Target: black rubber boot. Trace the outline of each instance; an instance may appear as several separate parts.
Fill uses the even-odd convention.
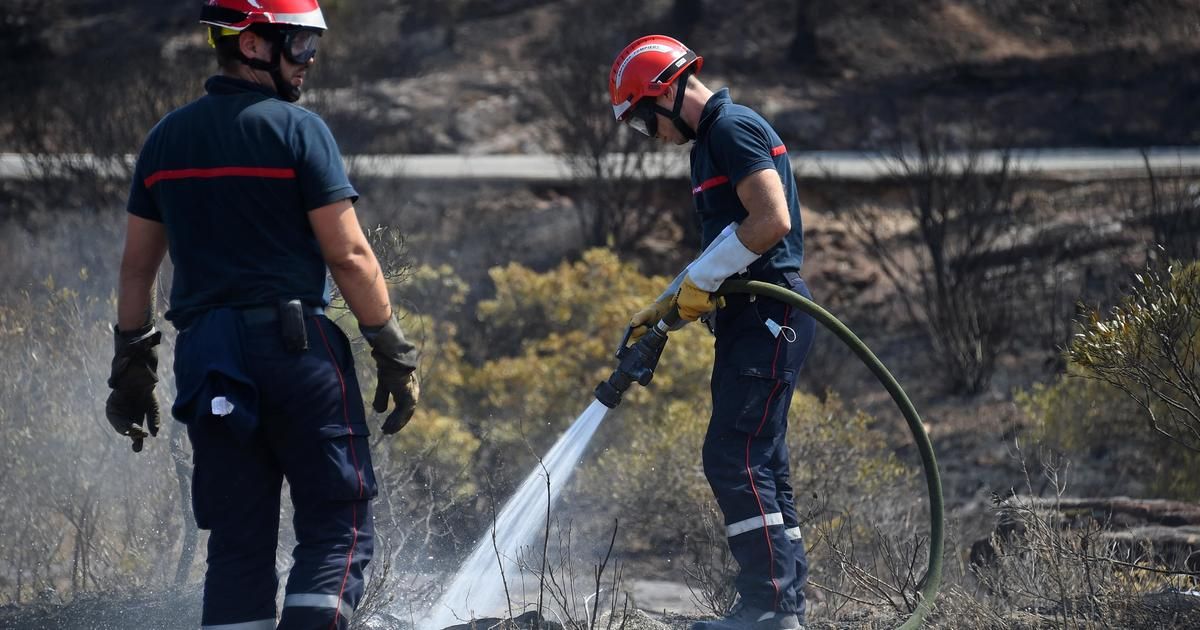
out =
[[[739,603],[725,618],[698,621],[692,625],[691,630],[805,630],[795,614],[758,610],[747,606],[743,606]]]

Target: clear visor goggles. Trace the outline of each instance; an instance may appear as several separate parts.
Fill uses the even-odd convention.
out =
[[[308,64],[316,55],[321,34],[319,30],[303,28],[280,31],[277,36],[268,32],[256,31],[261,35],[270,39],[274,38],[281,49],[282,56],[292,63],[298,65]],[[208,42],[210,46],[215,47],[217,38],[234,37],[239,35],[241,31],[225,28],[210,27],[208,34]]]
[[[658,118],[656,106],[652,98],[645,98],[633,105],[622,119],[625,124],[642,134],[649,137],[655,137],[657,133]]]
[[[313,29],[297,29],[283,32],[280,41],[282,56],[292,63],[298,65],[306,65],[316,56],[321,32]]]

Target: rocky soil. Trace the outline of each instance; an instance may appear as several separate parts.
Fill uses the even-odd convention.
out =
[[[1025,146],[1130,146],[1200,143],[1200,4],[1187,1],[1051,0],[947,0],[919,3],[835,2],[779,3],[645,2],[646,29],[673,31],[671,4],[699,5],[703,15],[688,27],[688,41],[706,57],[705,75],[713,85],[733,84],[735,97],[759,108],[774,122],[791,149],[889,148],[905,125],[934,120],[987,144]],[[563,141],[545,130],[546,111],[531,95],[546,57],[539,43],[572,13],[568,2],[464,0],[456,17],[424,11],[422,3],[363,2],[374,14],[330,11],[335,29],[305,104],[325,114],[346,152],[528,153],[559,150]],[[989,390],[975,399],[948,395],[922,353],[920,333],[894,323],[895,301],[884,278],[830,207],[846,196],[879,204],[897,199],[896,189],[804,182],[809,256],[805,274],[820,302],[845,319],[881,356],[913,396],[933,436],[942,468],[950,522],[965,542],[983,539],[997,526],[992,498],[1024,483],[1024,470],[1014,448],[1027,427],[1012,401],[1013,390],[1050,378],[1059,368],[1056,339],[1019,339],[1004,357]],[[136,78],[181,79],[193,96],[210,68],[190,3],[17,0],[0,18],[0,74],[22,89],[0,90],[0,109],[32,117],[95,90],[114,91]],[[488,266],[520,260],[542,268],[579,249],[571,188],[492,185],[446,188],[366,181],[364,216],[371,222],[396,222],[409,231],[415,260],[455,264],[471,282],[483,282]],[[196,591],[81,598],[63,606],[53,592],[22,608],[0,608],[0,628],[191,628],[199,616]],[[1120,238],[1074,259],[1076,271],[1088,269],[1091,296],[1106,295],[1141,258],[1125,208],[1116,207],[1110,183],[1043,183],[1041,201],[1058,212],[1063,236],[1117,234]],[[815,392],[831,386],[896,430],[902,423],[890,402],[844,352],[826,346],[814,360],[824,367],[811,383]],[[1098,497],[1115,487],[1134,496],[1143,487],[1122,468],[1121,449],[1076,463],[1074,494]],[[667,273],[690,255],[666,234],[641,253],[648,271]],[[686,616],[630,614],[625,627],[638,630],[685,629],[696,613]],[[674,583],[642,588],[651,611],[684,597]],[[0,118],[0,150],[22,150],[17,116]],[[132,134],[116,150],[131,151],[154,118],[148,112]],[[796,56],[796,42],[805,18],[815,54]],[[85,134],[61,133],[56,148],[86,148]],[[1035,610],[1012,627],[1041,627],[1046,618]],[[898,453],[916,466],[915,452],[899,436]],[[1169,608],[1193,601],[1168,593],[1158,598]],[[863,619],[850,627],[886,627],[895,620]],[[1196,532],[1175,530],[1191,545]]]

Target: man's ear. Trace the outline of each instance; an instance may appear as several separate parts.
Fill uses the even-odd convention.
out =
[[[678,82],[669,84],[664,94],[660,95],[659,98],[673,105],[678,88]]]
[[[245,29],[239,35],[239,47],[242,54],[246,57],[252,59],[258,58],[258,51],[265,45],[265,41],[259,36],[248,29]]]

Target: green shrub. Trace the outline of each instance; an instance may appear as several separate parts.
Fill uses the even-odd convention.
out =
[[[1087,314],[1068,352],[1069,371],[1050,385],[1039,385],[1017,396],[1018,405],[1036,422],[1039,432],[1050,444],[1074,453],[1120,450],[1113,463],[1132,479],[1145,481],[1147,491],[1166,498],[1193,499],[1200,493],[1200,482],[1193,474],[1200,462],[1200,370],[1200,262],[1183,267],[1173,266],[1160,273],[1152,269],[1138,276],[1130,294],[1106,317],[1094,311]]]
[[[1200,452],[1200,261],[1186,266],[1172,265],[1161,270],[1153,267],[1138,275],[1130,294],[1105,318],[1098,312],[1091,312],[1082,332],[1074,339],[1069,351],[1070,360],[1085,370],[1085,375],[1102,381],[1124,392],[1142,408],[1150,429],[1196,452]]]
[[[373,453],[382,488],[376,517],[393,559],[454,556],[456,545],[470,545],[490,520],[493,502],[502,502],[567,426],[593,401],[593,388],[615,368],[614,350],[631,314],[657,296],[669,279],[647,277],[607,250],[594,250],[542,273],[515,264],[491,270],[495,293],[478,303],[475,317],[446,315],[471,303],[469,289],[450,267],[412,269],[404,284],[393,288],[408,335],[422,347],[422,400],[413,421],[397,436],[373,435]],[[87,296],[49,283],[37,291],[10,294],[0,308],[0,349],[13,371],[0,385],[0,563],[15,569],[0,575],[0,601],[25,600],[49,586],[86,590],[169,581],[182,561],[185,576],[192,558],[182,552],[189,508],[179,488],[187,485],[189,459],[181,426],[165,417],[165,434],[136,457],[103,419],[114,299]],[[650,388],[634,386],[602,425],[567,497],[566,509],[580,505],[578,529],[589,540],[606,539],[611,517],[621,518],[622,552],[677,550],[680,537],[698,533],[700,507],[713,505],[700,465],[700,448],[710,412],[711,334],[701,325],[692,325],[672,334]],[[876,506],[874,497],[908,476],[869,417],[849,410],[835,395],[822,400],[797,392],[793,402],[789,436],[800,509],[809,520],[834,518],[843,511]],[[355,343],[361,388],[369,398],[375,387],[374,367],[350,311],[336,303],[330,313]],[[162,349],[160,401],[170,409],[172,336],[168,330]]]
[[[607,507],[611,516],[621,518],[632,551],[671,549],[681,537],[701,537],[703,526],[695,517],[700,507],[714,501],[701,468],[701,448],[711,412],[707,377],[697,387],[656,394],[663,397],[636,410],[620,417],[619,439],[602,447],[595,465],[584,469],[582,491],[601,499],[590,504]],[[920,496],[913,494],[902,499],[890,490],[907,485],[913,474],[889,450],[882,432],[872,430],[871,416],[849,410],[835,394],[823,400],[797,391],[790,410],[788,440],[797,508],[803,522],[828,520],[848,511],[870,518],[882,516],[880,507],[915,503]],[[892,496],[896,500],[880,501],[882,496]]]
[[[579,261],[565,262],[543,273],[515,264],[489,270],[495,293],[477,304],[475,330],[459,330],[447,321],[468,319],[438,313],[409,317],[404,324],[423,345],[423,405],[411,424],[392,442],[389,467],[407,470],[405,462],[424,461],[427,473],[419,474],[430,495],[455,504],[455,520],[481,530],[490,516],[490,497],[476,498],[473,510],[460,504],[472,492],[486,490],[501,502],[563,431],[593,401],[592,389],[615,369],[614,352],[631,314],[659,295],[670,279],[644,276],[609,250],[590,250]],[[699,527],[693,514],[713,500],[701,469],[701,446],[711,410],[709,384],[712,367],[712,335],[701,325],[692,325],[672,334],[650,387],[634,386],[597,432],[568,503],[588,506],[583,531],[595,522],[599,538],[613,518],[621,518],[625,551],[660,549]],[[793,402],[789,438],[800,510],[815,519],[873,504],[869,497],[912,476],[888,451],[887,441],[868,416],[848,410],[835,395],[823,400],[797,392]],[[461,305],[470,302],[466,288],[455,282],[452,269],[418,268],[401,290],[405,300],[435,312],[438,305]],[[467,356],[462,347],[479,345],[478,356]]]

